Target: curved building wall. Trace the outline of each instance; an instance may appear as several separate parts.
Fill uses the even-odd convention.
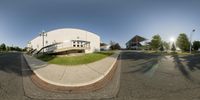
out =
[[[44,37],[44,46],[45,46],[57,43],[64,42],[66,44],[73,46],[73,44],[71,44],[72,39],[73,40],[88,41],[90,42],[90,47],[89,49],[85,49],[86,54],[87,53],[90,53],[96,51],[100,51],[100,37],[97,35],[93,33],[86,31],[78,29],[58,29],[44,33],[48,35]],[[33,47],[31,48],[39,50],[43,47],[42,42],[42,36],[39,36],[37,37],[31,41],[30,40],[30,44],[28,44],[28,47]]]

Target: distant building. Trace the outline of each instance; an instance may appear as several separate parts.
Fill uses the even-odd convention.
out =
[[[148,40],[143,37],[137,35],[135,36],[129,40],[126,44],[126,48],[129,49],[136,49],[134,50],[140,49],[138,48],[142,46],[141,42],[146,41],[144,40]]]
[[[46,32],[44,37],[40,36],[37,37],[29,42],[27,46],[30,49],[28,50],[32,50],[37,53],[44,50],[45,53],[60,53],[62,54],[74,52],[73,53],[79,52],[84,53],[91,53],[96,51],[100,51],[100,38],[99,36],[95,34],[84,30],[68,28],[64,28],[66,29],[57,29],[52,31]],[[43,44],[43,38],[44,40],[44,47]]]
[[[101,51],[105,51],[110,49],[110,45],[105,43],[100,43],[100,49]]]

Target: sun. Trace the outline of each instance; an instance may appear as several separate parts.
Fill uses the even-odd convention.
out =
[[[175,42],[175,38],[174,37],[170,37],[170,42]]]

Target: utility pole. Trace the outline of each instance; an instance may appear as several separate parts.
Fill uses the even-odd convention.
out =
[[[191,55],[192,47],[192,42],[191,44],[192,40],[192,36],[195,31],[195,30],[194,28],[190,34],[190,53]]]
[[[42,36],[42,49],[44,46],[44,37],[48,35],[46,33],[43,29],[42,33],[40,33],[40,36]],[[42,50],[43,52],[44,55],[44,49]]]

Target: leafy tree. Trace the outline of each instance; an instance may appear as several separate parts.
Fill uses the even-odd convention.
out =
[[[169,51],[170,47],[169,43],[168,43],[164,41],[163,44],[163,45],[167,51],[168,49]]]
[[[121,48],[122,47],[118,44],[120,43],[116,43],[115,45],[115,49],[120,50]]]
[[[162,51],[164,51],[163,43],[161,43],[160,46],[159,50]]]
[[[177,39],[176,44],[182,51],[189,51],[190,45],[189,39],[188,38],[186,34],[185,33],[181,33],[181,35],[180,33]]]
[[[0,51],[5,51],[6,49],[6,45],[4,43],[0,45]]]
[[[200,47],[200,41],[195,41],[194,40],[193,45],[194,50],[198,50]]]
[[[6,48],[6,51],[10,51],[10,47],[8,45]]]
[[[10,50],[13,51],[22,51],[22,49],[17,46],[13,47],[9,47]]]
[[[112,41],[110,43],[111,46],[110,47],[111,50],[118,50],[122,48],[120,46],[119,43],[116,43]]]
[[[28,48],[26,47],[21,50],[23,51],[27,51]]]
[[[152,37],[151,44],[150,45],[152,49],[156,50],[159,49],[160,45],[162,41],[160,35],[155,35]]]
[[[110,41],[110,44],[111,46],[117,44],[113,41]]]
[[[0,51],[22,51],[22,49],[20,47],[16,46],[15,47],[11,46],[12,47],[6,46],[4,43],[0,45]]]
[[[171,50],[174,52],[176,51],[176,48],[174,43],[173,42]]]

